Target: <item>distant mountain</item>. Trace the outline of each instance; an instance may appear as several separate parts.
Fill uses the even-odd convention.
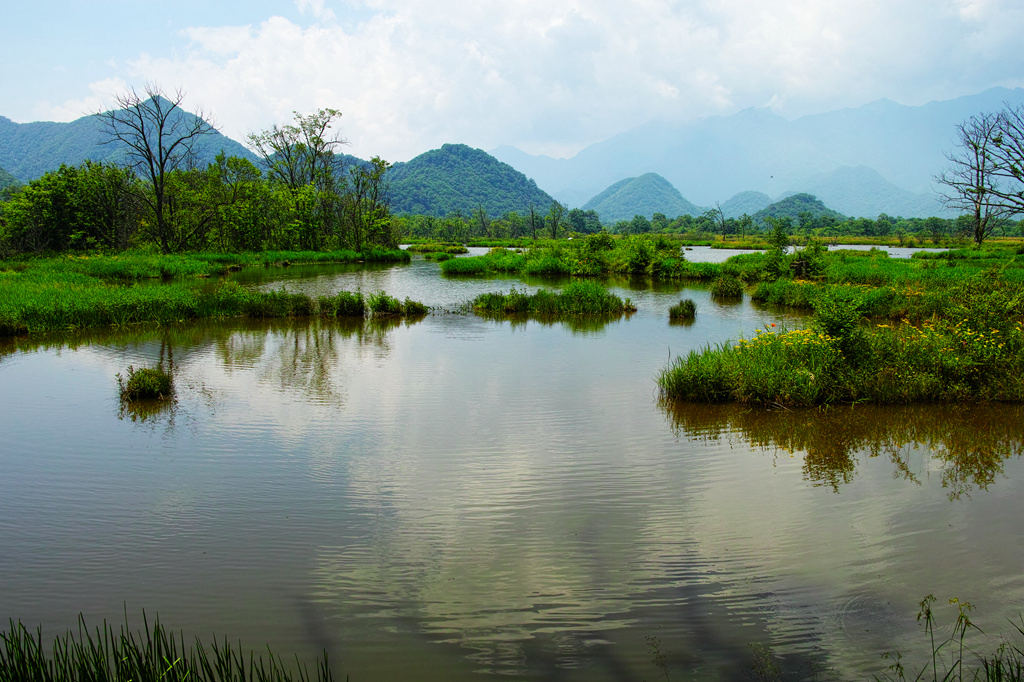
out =
[[[105,144],[104,123],[99,115],[89,115],[67,123],[50,122],[16,123],[0,115],[0,165],[22,182],[27,182],[58,168],[61,164],[78,165],[87,160],[118,163],[124,162],[125,147],[117,143]],[[239,143],[215,131],[200,138],[195,148],[197,165],[206,166],[222,151],[229,156],[240,156],[256,162],[255,155]],[[195,118],[193,114],[179,109],[176,114],[191,119]]]
[[[974,95],[916,106],[905,106],[885,99],[859,107],[788,120],[765,109],[748,109],[729,116],[713,117],[687,123],[650,123],[587,147],[570,159],[533,156],[505,146],[494,151],[495,155],[526,173],[560,200],[571,204],[594,194],[620,178],[655,171],[677,187],[685,187],[688,196],[699,204],[711,205],[746,189],[776,197],[787,190],[808,191],[825,177],[843,167],[868,167],[896,188],[915,195],[933,193],[932,178],[948,166],[944,154],[955,146],[955,126],[975,113],[1000,109],[1004,102],[1014,105],[1024,104],[1024,90],[996,88]],[[857,196],[852,193],[845,199],[852,208],[867,200],[871,190],[866,189]],[[883,212],[911,217],[909,209],[890,207]],[[917,205],[911,200],[893,195],[893,200],[906,207]],[[875,207],[864,203],[861,209],[876,214]],[[918,216],[933,213],[923,206]]]
[[[768,206],[772,203],[772,198],[763,193],[749,190],[735,195],[720,205],[720,207],[725,218],[737,218],[744,214],[752,216]]]
[[[799,193],[787,197],[771,204],[752,216],[756,224],[764,222],[767,217],[783,218],[788,216],[796,224],[801,213],[809,213],[815,218],[825,215],[830,215],[838,221],[845,219],[843,215],[829,208],[820,200],[811,194]]]
[[[915,193],[901,188],[886,180],[874,169],[863,166],[843,166],[806,183],[801,189],[818,197],[825,203],[848,216],[874,218],[883,213],[893,216],[914,217],[955,215],[956,211],[951,211],[944,206],[936,193]]]
[[[595,210],[604,224],[610,224],[622,220],[629,220],[638,214],[650,219],[655,212],[661,213],[670,218],[685,214],[698,215],[704,211],[684,198],[677,189],[663,177],[655,173],[647,173],[638,177],[626,178],[613,184],[589,200],[581,207],[585,210]]]
[[[439,149],[431,150],[406,162],[394,164],[388,174],[392,211],[396,213],[426,214],[441,217],[456,213],[468,216],[481,207],[491,216],[500,216],[513,211],[524,213],[532,206],[542,213],[546,213],[553,200],[551,196],[539,189],[535,183],[520,172],[483,151],[460,144],[445,144]]]

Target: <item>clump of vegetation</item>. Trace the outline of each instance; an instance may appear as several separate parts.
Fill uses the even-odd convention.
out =
[[[342,291],[331,297],[326,296],[318,298],[317,305],[321,316],[328,317],[363,317],[367,309],[366,302],[361,292],[354,292]]]
[[[730,300],[741,299],[743,295],[743,284],[737,277],[727,274],[723,274],[714,280],[711,286],[711,293],[713,297],[720,299],[725,299]]]
[[[545,317],[568,315],[598,315],[619,314],[635,311],[635,307],[629,299],[624,300],[609,292],[603,287],[593,282],[578,280],[572,282],[558,293],[542,289],[531,295],[523,291],[512,289],[508,294],[494,293],[484,293],[473,300],[472,306],[475,311],[488,314],[522,314]]]
[[[198,639],[193,644],[186,644],[183,634],[170,633],[157,619],[151,627],[144,614],[142,630],[134,632],[123,625],[118,633],[107,623],[91,632],[81,617],[77,635],[70,632],[56,637],[51,650],[47,650],[41,628],[32,633],[19,621],[10,620],[9,630],[0,633],[0,681],[76,682],[83,679],[98,682],[126,682],[132,680],[150,680],[164,682],[246,682],[258,680],[266,682],[327,682],[334,679],[325,652],[313,670],[291,664],[269,651],[259,654],[246,652],[224,640],[207,645]]]
[[[771,405],[804,406],[842,402],[907,403],[927,401],[1024,401],[1024,301],[1017,287],[973,282],[958,288],[945,318],[934,317],[919,324],[909,322],[868,324],[860,317],[861,299],[826,290],[815,298],[816,310],[811,329],[788,330],[771,325],[748,339],[695,351],[673,362],[658,378],[662,393],[666,398],[696,401],[731,401]]]
[[[684,299],[669,308],[669,318],[674,321],[691,320],[695,318],[696,307],[695,302],[691,299]]]
[[[936,599],[931,593],[921,600],[917,619],[922,625],[930,646],[930,659],[908,671],[901,654],[897,652],[887,652],[883,657],[892,661],[886,674],[877,679],[893,680],[901,682],[907,679],[918,680],[926,679],[955,681],[970,680],[1024,680],[1024,651],[1021,644],[1004,643],[992,653],[984,655],[976,652],[966,643],[970,632],[983,632],[971,618],[972,604],[957,598],[949,598],[949,605],[956,609],[957,613],[953,628],[948,637],[937,639],[937,623],[932,607]],[[1011,623],[1018,635],[1024,637],[1024,618],[1019,624]],[[964,660],[971,654],[975,661]]]
[[[424,260],[431,260],[437,262],[442,262],[450,260],[455,257],[449,253],[443,252],[428,252],[424,254]]]
[[[451,244],[432,242],[426,242],[422,243],[415,243],[407,245],[406,250],[410,252],[428,254],[447,253],[445,254],[455,255],[468,253],[468,248],[461,244]]]
[[[126,378],[119,373],[116,376],[119,388],[120,397],[123,402],[131,402],[139,400],[169,400],[173,395],[173,377],[161,367],[143,368],[135,369],[133,365],[129,365]]]
[[[367,306],[371,314],[375,316],[403,316],[412,317],[425,315],[428,307],[418,301],[414,301],[407,297],[404,302],[381,291],[368,295]]]

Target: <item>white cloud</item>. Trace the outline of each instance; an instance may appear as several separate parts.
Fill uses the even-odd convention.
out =
[[[572,0],[461,3],[450,0],[369,0],[359,3],[294,0],[308,26],[273,16],[254,26],[192,27],[182,33],[188,44],[173,55],[141,56],[123,69],[122,77],[185,88],[191,100],[214,112],[224,131],[235,138],[291,119],[291,114],[328,106],[343,110],[342,129],[354,153],[403,160],[449,140],[487,148],[508,142],[532,151],[570,151],[653,118],[690,118],[771,104],[788,115],[853,105],[884,96],[911,103],[960,95],[994,85],[1019,83],[1024,61],[1018,54],[1017,37],[1024,28],[1024,11],[1009,0],[897,0],[886,4],[854,0],[764,0],[757,4],[742,0],[645,0],[631,3]],[[94,92],[116,83],[109,80],[91,85]]]
[[[47,120],[68,121],[111,108],[114,102],[114,95],[127,91],[128,85],[125,80],[119,77],[112,77],[88,84],[89,94],[83,97],[69,99],[59,104],[45,108]]]

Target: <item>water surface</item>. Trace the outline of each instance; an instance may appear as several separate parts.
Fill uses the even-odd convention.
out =
[[[305,657],[327,647],[339,671],[354,680],[439,679],[629,680],[750,677],[768,655],[792,678],[861,679],[884,669],[881,653],[895,648],[917,656],[924,641],[913,615],[927,593],[973,601],[976,621],[996,633],[1024,605],[1024,544],[1017,542],[1024,495],[1020,457],[1024,415],[1017,406],[867,408],[772,412],[735,407],[659,404],[654,379],[670,357],[778,322],[798,326],[802,320],[749,304],[717,305],[703,289],[616,280],[614,290],[638,303],[636,315],[601,325],[514,323],[439,311],[418,322],[369,325],[307,321],[213,323],[14,342],[0,348],[0,614],[54,631],[72,626],[79,611],[91,621],[158,612],[166,623],[206,637],[212,632]],[[480,291],[547,285],[542,281],[443,279],[434,264],[416,258],[408,267],[292,268],[272,281],[246,276],[249,285],[321,293],[381,289],[451,311]],[[163,410],[121,409],[114,375],[162,359],[174,369],[178,399]],[[669,326],[667,308],[684,296],[697,301],[697,319],[691,326]]]

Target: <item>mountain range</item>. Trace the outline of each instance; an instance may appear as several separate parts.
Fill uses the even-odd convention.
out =
[[[688,123],[651,122],[582,149],[574,157],[563,159],[528,154],[511,146],[499,147],[491,153],[524,172],[557,199],[571,205],[581,205],[613,183],[650,172],[659,173],[695,204],[711,206],[744,191],[756,191],[775,198],[794,192],[810,192],[843,213],[873,217],[882,214],[916,216],[944,214],[932,181],[947,165],[945,155],[956,146],[955,126],[974,114],[1024,104],[1024,89],[994,88],[978,94],[911,107],[884,99],[866,105],[788,120],[766,109],[748,109],[729,116],[712,117]]]
[[[720,206],[726,217],[757,213],[773,201],[798,193],[809,193],[844,215],[874,217],[880,214],[909,217],[948,215],[935,192],[933,178],[946,167],[945,154],[955,147],[955,126],[974,114],[1024,104],[1024,89],[996,89],[960,98],[910,107],[884,99],[867,105],[788,120],[765,109],[748,109],[729,116],[712,117],[685,124],[651,122],[590,146],[568,159],[530,155],[512,147],[499,147],[490,154],[464,145],[448,144],[392,166],[389,175],[395,212],[467,215],[482,207],[492,216],[534,207],[544,211],[554,198],[570,206],[596,210],[604,223],[660,212],[670,216],[702,213],[700,206]],[[101,117],[93,114],[68,123],[16,123],[0,115],[0,167],[20,182],[27,182],[63,164],[76,165],[88,159],[118,163],[125,159],[123,149],[106,141]],[[197,144],[197,163],[204,165],[221,152],[259,161],[249,149],[216,131]]]

